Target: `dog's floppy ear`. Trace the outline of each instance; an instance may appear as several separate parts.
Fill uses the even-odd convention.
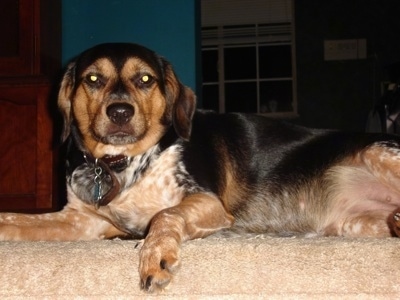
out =
[[[71,98],[75,81],[75,62],[71,62],[67,67],[62,79],[58,95],[58,106],[64,118],[63,131],[61,138],[62,142],[66,140],[70,134],[70,129],[72,121],[71,102]]]
[[[196,107],[196,97],[193,91],[189,88],[183,85],[177,78],[171,66],[167,63],[166,70],[166,83],[167,91],[166,89],[167,97],[172,97],[172,120],[174,128],[178,136],[186,140],[189,140],[191,132],[192,124],[192,120]]]
[[[196,103],[196,98],[194,92],[189,88],[185,86],[181,85],[179,95],[175,101],[173,109],[173,125],[178,135],[185,140],[189,140],[191,132],[192,124],[192,119],[195,111]]]

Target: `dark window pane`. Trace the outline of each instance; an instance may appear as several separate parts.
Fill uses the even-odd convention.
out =
[[[219,104],[218,89],[218,85],[203,85],[202,92],[203,99],[202,103],[203,105],[202,106],[204,109],[213,110],[217,112],[219,111]]]
[[[259,69],[260,78],[292,77],[291,51],[290,45],[281,45],[279,46],[263,46],[259,47],[259,55],[260,71]]]
[[[245,79],[256,79],[256,47],[241,47],[239,48],[228,48],[224,49],[224,58],[225,78],[226,80]]]
[[[217,82],[218,80],[218,51],[216,50],[203,50],[202,53],[202,74],[203,82]]]
[[[260,82],[260,113],[271,112],[282,112],[293,111],[292,102],[292,81],[274,81],[270,82]]]
[[[245,83],[229,83],[225,84],[225,106],[226,112],[242,112],[257,113],[257,86],[255,82],[247,82]]]

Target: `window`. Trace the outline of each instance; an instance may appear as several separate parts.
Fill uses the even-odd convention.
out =
[[[240,112],[257,113],[281,116],[295,115],[297,111],[295,88],[294,56],[291,14],[291,1],[273,0],[245,0],[202,0],[202,51],[203,107],[221,112]],[[283,17],[269,10],[271,16],[262,12],[278,2],[280,11],[284,11]],[[226,4],[232,11],[228,13]]]

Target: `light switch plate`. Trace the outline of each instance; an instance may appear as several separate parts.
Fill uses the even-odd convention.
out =
[[[366,39],[346,39],[342,40],[324,40],[324,59],[328,61],[331,60],[340,60],[361,59],[365,59],[367,55],[366,54]]]

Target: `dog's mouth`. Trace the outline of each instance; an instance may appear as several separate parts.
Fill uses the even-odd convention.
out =
[[[135,143],[139,138],[125,132],[116,132],[100,138],[100,141],[104,144],[119,145],[123,145]]]
[[[141,133],[139,129],[135,130],[134,131],[133,126],[116,126],[112,124],[104,128],[99,130],[92,126],[91,133],[93,139],[103,144],[110,145],[123,145],[132,144],[140,140],[143,134]]]

